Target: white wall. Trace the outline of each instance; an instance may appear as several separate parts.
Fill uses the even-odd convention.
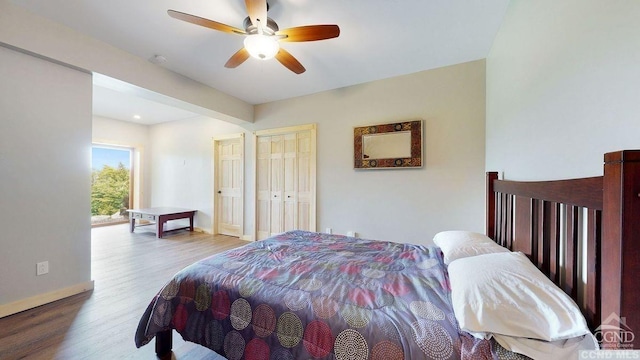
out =
[[[150,206],[165,206],[189,208],[193,208],[198,210],[195,221],[195,226],[207,232],[212,232],[213,208],[213,193],[212,164],[213,144],[212,137],[216,135],[246,132],[237,125],[205,117],[196,118],[159,124],[150,126],[151,160],[151,192]],[[247,229],[247,221],[253,221],[245,215],[245,229]],[[251,136],[247,135],[245,140],[250,140]],[[249,198],[245,192],[245,202]]]
[[[4,312],[7,304],[39,295],[76,286],[91,287],[90,214],[90,182],[91,104],[92,84],[91,75],[5,48],[0,46],[0,140],[0,268],[0,317]],[[49,261],[50,274],[36,277],[36,262]]]
[[[157,101],[165,101],[173,105],[177,103],[188,107],[190,111],[196,112],[228,121],[241,123],[253,121],[253,106],[241,100],[186,77],[170,71],[101,41],[80,33],[70,28],[32,13],[8,0],[0,0],[0,43],[22,49],[80,68],[118,79],[133,85],[125,88],[132,93]]]
[[[590,0],[539,0],[535,1],[512,1],[504,21],[487,59],[487,141],[486,169],[491,170],[503,170],[507,179],[539,179],[596,176],[602,174],[603,153],[623,149],[640,148],[640,39],[640,2],[635,0],[614,0],[610,1]]]
[[[134,190],[139,197],[134,198],[134,208],[142,208],[149,207],[151,180],[150,165],[151,159],[150,155],[149,126],[97,116],[93,116],[92,129],[92,139],[93,143],[122,146],[133,148],[134,168]]]
[[[318,123],[317,200],[318,230],[323,231],[327,227],[333,228],[335,232],[344,234],[348,231],[357,231],[362,237],[416,243],[429,243],[437,231],[452,229],[484,230],[484,153],[485,101],[485,62],[481,60],[311,95],[257,106],[255,127],[262,129],[299,124]],[[424,167],[420,169],[364,170],[353,170],[353,127],[414,119],[424,119]]]
[[[255,123],[243,127],[251,131],[317,122],[317,187],[318,231],[330,226],[337,234],[355,230],[363,237],[429,244],[435,232],[448,229],[484,230],[484,194],[485,64],[483,60],[468,63],[257,106]],[[150,133],[152,145],[152,205],[167,205],[198,208],[197,226],[209,231],[211,224],[213,198],[211,174],[212,147],[211,138],[217,134],[242,132],[242,128],[206,118],[153,125]],[[424,168],[418,169],[357,171],[353,169],[353,128],[357,126],[423,118],[425,127]],[[247,135],[245,150],[245,234],[252,234],[254,207],[254,147],[252,136]]]

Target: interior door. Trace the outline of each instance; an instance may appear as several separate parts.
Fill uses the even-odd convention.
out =
[[[243,150],[244,146],[243,137],[215,141],[216,142],[217,162],[216,174],[217,194],[217,205],[216,209],[217,219],[217,233],[227,235],[241,237],[243,229],[243,185],[244,179],[243,172]]]

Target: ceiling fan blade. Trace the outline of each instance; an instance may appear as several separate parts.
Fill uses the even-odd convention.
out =
[[[180,12],[173,10],[168,10],[168,15],[174,18],[194,24],[224,32],[237,34],[241,35],[245,35],[246,33],[244,30],[228,25],[211,20],[196,16]]]
[[[252,24],[257,26],[260,28],[257,23],[261,23],[263,28],[267,25],[267,0],[245,0],[246,9],[251,20]]]
[[[300,74],[306,71],[303,65],[292,55],[288,52],[281,47],[279,51],[275,57],[279,62],[290,70],[297,74]]]
[[[310,25],[308,26],[304,26],[289,28],[276,32],[276,36],[286,36],[279,41],[287,42],[299,42],[323,40],[338,37],[340,33],[339,25]]]
[[[250,55],[248,51],[243,47],[243,48],[238,51],[226,62],[225,67],[230,68],[235,68],[241,64],[248,59]]]

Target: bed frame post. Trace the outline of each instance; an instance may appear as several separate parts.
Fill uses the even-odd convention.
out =
[[[495,235],[496,235],[495,229],[496,223],[496,195],[494,192],[494,180],[498,179],[498,172],[486,172],[486,213],[486,221],[485,232],[487,236],[493,239],[496,239]]]
[[[596,336],[601,340],[603,348],[640,349],[640,190],[640,150],[627,150],[604,154],[603,206],[602,262],[601,287],[602,296],[601,311],[601,327],[596,330]]]
[[[170,358],[166,355],[170,355],[172,351],[172,328],[164,331],[159,332],[156,334],[155,345],[156,356],[161,359]]]

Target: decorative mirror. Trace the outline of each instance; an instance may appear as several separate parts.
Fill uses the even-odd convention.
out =
[[[359,169],[422,167],[422,120],[358,127],[354,128],[354,168]]]

